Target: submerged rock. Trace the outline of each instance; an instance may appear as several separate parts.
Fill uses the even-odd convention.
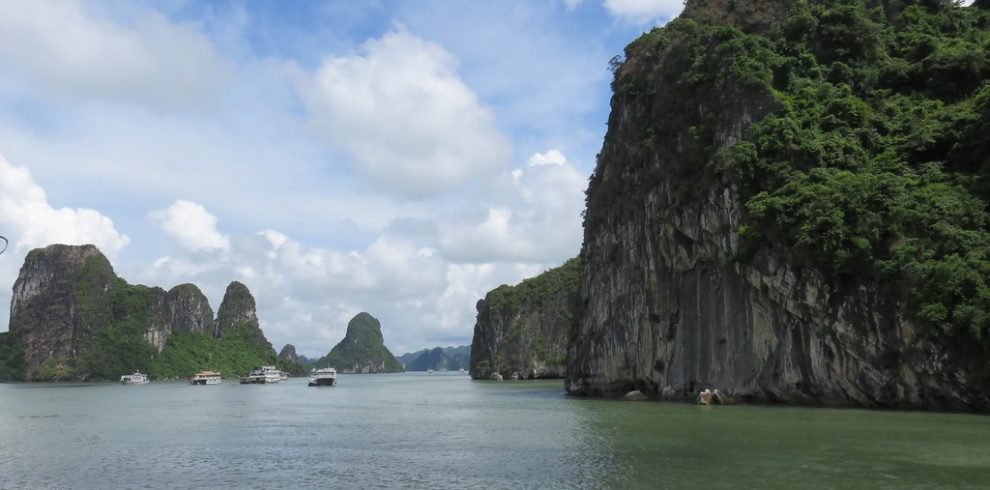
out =
[[[627,393],[623,396],[623,399],[629,401],[643,401],[648,400],[648,397],[638,390],[634,390]]]

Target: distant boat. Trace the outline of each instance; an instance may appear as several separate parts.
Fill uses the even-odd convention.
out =
[[[222,383],[221,373],[213,371],[201,371],[190,378],[190,383],[194,385],[214,385]]]
[[[459,374],[464,374],[465,372],[464,368],[459,368]]]
[[[125,385],[132,385],[147,384],[149,381],[148,375],[135,370],[135,373],[127,375],[122,375],[120,378],[120,382]]]
[[[336,370],[331,367],[325,368],[315,369],[311,371],[311,375],[308,386],[334,386],[336,383]]]
[[[277,383],[282,380],[281,372],[273,366],[263,366],[253,370],[246,376],[240,377],[240,384],[268,384]]]
[[[427,373],[429,374],[433,374],[434,370],[432,369],[428,369]]]
[[[280,377],[281,380],[285,380],[288,379],[289,375],[287,372],[283,371],[279,371]]]

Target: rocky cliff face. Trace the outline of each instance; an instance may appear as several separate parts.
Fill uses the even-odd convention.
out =
[[[578,306],[578,261],[573,259],[563,265],[514,286],[502,286],[490,292],[477,305],[478,314],[472,342],[470,360],[470,373],[473,379],[488,379],[496,372],[506,378],[515,374],[523,378],[558,378],[563,376],[569,339],[577,318]]]
[[[294,345],[290,344],[286,344],[283,348],[278,355],[278,359],[296,363],[300,363],[300,356],[296,352]]]
[[[316,362],[317,367],[333,367],[340,373],[379,373],[402,372],[403,368],[384,344],[380,322],[368,313],[362,312],[355,316],[348,324],[347,331],[344,339],[340,342],[325,356]]]
[[[167,294],[166,301],[168,305],[170,323],[176,331],[194,334],[207,333],[212,333],[214,326],[214,313],[206,297],[198,287],[192,284],[184,284],[173,287]]]
[[[151,297],[149,306],[148,325],[144,333],[144,339],[159,352],[163,350],[169,337],[175,332],[198,334],[206,332],[212,332],[214,322],[212,309],[207,299],[198,287],[192,284],[185,284],[176,286],[166,293],[159,288],[153,288],[149,290]]]
[[[14,286],[9,327],[11,336],[24,348],[24,375],[28,380],[43,376],[67,371],[80,343],[93,336],[97,327],[88,316],[88,309],[80,306],[80,295],[86,295],[87,303],[108,298],[117,286],[117,278],[105,257],[92,245],[77,247],[54,245],[28,253]],[[82,294],[79,290],[83,284],[88,289]]]
[[[749,258],[738,235],[745,211],[736,175],[715,172],[718,151],[743,139],[749,126],[778,107],[768,90],[731,82],[719,87],[706,86],[706,80],[680,80],[699,52],[682,50],[689,28],[653,32],[627,48],[627,59],[617,72],[608,131],[589,189],[581,269],[583,311],[570,352],[565,385],[572,394],[617,395],[636,389],[654,398],[693,399],[702,388],[716,388],[737,400],[747,401],[951,409],[987,409],[988,394],[972,388],[944,351],[921,336],[883,284],[864,282],[842,293],[817,270],[803,265],[784,247],[764,246]],[[762,11],[766,17],[756,27],[740,25],[721,1],[689,3],[685,16],[733,23],[747,29],[763,29],[787,8],[788,1]],[[718,40],[695,33],[709,52],[718,49]],[[731,2],[753,6],[760,2]]]
[[[214,332],[215,337],[222,338],[225,331],[236,325],[244,324],[256,328],[260,327],[257,316],[255,300],[246,286],[238,281],[233,281],[228,286],[217,314],[216,328]]]

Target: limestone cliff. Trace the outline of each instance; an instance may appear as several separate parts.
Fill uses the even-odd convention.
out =
[[[300,363],[300,356],[296,352],[296,350],[293,344],[286,344],[278,354],[278,359],[296,363]]]
[[[169,306],[169,316],[171,325],[177,331],[195,334],[206,333],[213,333],[214,323],[214,313],[206,297],[198,287],[192,284],[183,284],[173,287],[167,294],[166,301]]]
[[[222,338],[225,331],[236,325],[247,325],[253,328],[260,328],[256,312],[255,300],[246,286],[238,281],[233,281],[228,286],[217,314],[216,328],[213,333],[215,337]]]
[[[737,69],[730,57],[748,48],[738,30],[758,33],[771,28],[788,10],[792,2],[712,1],[690,1],[682,19],[644,36],[627,48],[625,61],[617,68],[607,134],[588,190],[584,240],[581,256],[581,317],[570,349],[565,385],[571,394],[616,395],[637,389],[654,398],[693,399],[701,388],[716,388],[740,401],[954,409],[988,409],[988,392],[973,385],[946,350],[921,333],[893,286],[867,277],[842,285],[783,242],[748,248],[738,233],[746,223],[744,178],[721,165],[719,152],[745,139],[753,124],[782,107],[769,86],[719,71]],[[732,12],[734,8],[758,10],[759,21]],[[731,29],[704,29],[707,22],[733,25]],[[696,76],[700,69],[714,75]]]
[[[57,377],[63,373],[67,373],[80,345],[89,340],[100,326],[93,314],[92,304],[103,302],[110,297],[119,284],[110,263],[93,245],[77,247],[54,245],[42,249],[35,249],[28,254],[13,288],[9,327],[12,338],[22,346],[24,352],[23,373],[28,380],[44,377]]]
[[[564,375],[568,343],[577,318],[578,302],[578,283],[579,261],[573,259],[563,265],[514,286],[503,285],[490,292],[477,305],[478,314],[471,347],[470,372],[473,379],[489,379],[495,372],[505,377],[515,375],[524,378],[558,378]]]
[[[384,344],[383,336],[380,323],[376,318],[365,312],[361,312],[351,319],[348,324],[345,337],[325,356],[316,361],[316,367],[334,367],[339,373],[381,373],[402,372],[403,368]]]
[[[229,374],[274,359],[274,352],[258,326],[253,298],[244,286],[236,282],[229,288],[222,317],[225,333],[234,332],[234,340],[222,342],[213,340],[214,322],[212,309],[201,291],[191,283],[177,286],[167,293],[161,288],[129,284],[117,276],[108,260],[92,245],[76,246],[53,245],[29,252],[15,284],[11,304],[10,333],[4,336],[4,352],[17,352],[20,362],[6,358],[4,370],[26,380],[76,379],[116,379],[121,374],[138,368],[157,376],[182,377],[201,369],[227,369]]]

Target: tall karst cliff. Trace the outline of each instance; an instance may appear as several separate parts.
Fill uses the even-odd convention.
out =
[[[990,121],[988,12],[947,2],[892,2],[696,0],[689,2],[682,17],[628,45],[624,60],[617,60],[608,130],[588,191],[581,270],[582,315],[570,351],[565,386],[573,394],[619,394],[636,388],[655,398],[690,399],[702,388],[717,388],[738,400],[848,405],[988,410],[990,405],[988,288],[987,149],[978,130]]]
[[[253,322],[226,322],[239,325],[239,334],[246,341],[221,344],[212,339],[214,327],[213,311],[203,293],[193,284],[180,285],[167,292],[160,288],[129,284],[117,276],[107,258],[94,246],[51,245],[28,253],[13,290],[9,332],[5,337],[5,351],[18,353],[6,360],[18,378],[29,380],[74,379],[113,379],[134,369],[150,370],[154,376],[184,377],[199,369],[239,368],[274,358],[274,352],[257,325],[253,299],[243,286],[236,282],[231,285],[236,294],[224,318],[254,318]],[[228,358],[241,361],[232,364]]]
[[[477,305],[478,314],[471,347],[470,372],[473,379],[487,379],[496,373],[504,377],[516,375],[522,378],[558,378],[564,375],[568,344],[577,319],[578,301],[579,260],[573,258],[561,266],[512,286],[504,285],[491,291]]]
[[[334,367],[339,373],[384,373],[403,372],[403,367],[385,346],[380,322],[373,316],[365,312],[361,312],[351,319],[348,324],[345,337],[325,356],[316,361],[315,367]]]

